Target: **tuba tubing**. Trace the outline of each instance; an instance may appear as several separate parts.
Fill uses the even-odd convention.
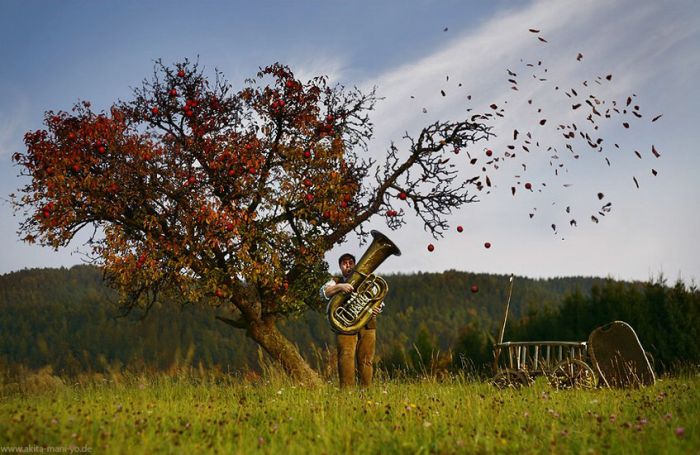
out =
[[[382,262],[392,255],[401,256],[401,251],[388,237],[375,230],[371,230],[373,241],[357,263],[350,277],[346,282],[353,286],[354,292],[347,294],[337,294],[330,299],[327,308],[327,317],[332,328],[335,332],[343,334],[353,334],[360,330],[369,320],[373,315],[372,310],[381,304],[388,290],[388,285],[384,279],[372,273]]]

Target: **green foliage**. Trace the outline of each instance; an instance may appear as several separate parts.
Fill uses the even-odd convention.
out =
[[[661,278],[647,283],[627,283],[607,280],[601,285],[595,285],[590,295],[575,292],[565,297],[559,311],[535,313],[515,325],[514,332],[517,338],[523,340],[553,339],[570,340],[587,340],[590,333],[594,328],[615,320],[625,321],[634,328],[644,348],[652,354],[657,372],[667,372],[687,363],[697,364],[700,359],[700,292],[694,287],[689,287],[679,281],[671,288]]]
[[[118,295],[103,284],[101,271],[89,265],[70,268],[26,270],[0,276],[0,364],[14,377],[26,368],[37,371],[49,365],[55,374],[74,377],[85,372],[109,373],[126,369],[133,371],[165,371],[182,364],[225,372],[242,372],[261,369],[257,347],[245,334],[215,319],[221,310],[213,306],[155,305],[147,315],[135,314],[119,318]],[[627,283],[591,278],[564,278],[536,280],[516,277],[504,341],[566,340],[583,342],[594,328],[614,320],[623,320],[634,326],[644,347],[654,355],[658,372],[674,371],[683,365],[700,363],[699,331],[700,323],[700,296],[698,290],[678,282],[671,288],[660,281],[649,283]],[[461,371],[489,375],[492,358],[492,346],[502,323],[508,287],[508,276],[451,272],[385,276],[390,287],[385,309],[379,320],[377,355],[379,369],[393,376],[433,375]],[[329,379],[335,379],[335,339],[323,312],[309,311],[282,322],[281,330],[300,348],[305,358]],[[296,291],[313,307],[319,285],[314,273],[307,290]],[[471,293],[471,284],[479,284],[479,293]]]
[[[542,381],[522,390],[498,390],[482,383],[453,378],[446,381],[383,381],[361,392],[341,391],[331,385],[310,389],[297,387],[280,379],[260,383],[195,374],[177,376],[117,376],[51,389],[36,394],[14,393],[0,402],[0,446],[37,446],[90,448],[92,453],[273,453],[509,453],[526,454],[549,453],[696,453],[700,448],[700,381],[697,377],[666,380],[653,387],[637,390],[585,390],[555,391]]]

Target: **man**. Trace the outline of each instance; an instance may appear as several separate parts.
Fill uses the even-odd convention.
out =
[[[382,304],[375,308],[373,317],[357,333],[348,335],[338,333],[336,337],[338,358],[338,370],[341,389],[355,384],[355,378],[356,364],[360,378],[360,384],[365,387],[371,385],[373,372],[373,359],[375,351],[376,335],[376,315],[381,312]],[[346,282],[351,276],[356,263],[355,257],[351,254],[345,253],[339,257],[339,266],[343,277],[331,279],[321,287],[320,293],[322,298],[329,300],[338,293],[350,293],[354,291],[353,286]]]

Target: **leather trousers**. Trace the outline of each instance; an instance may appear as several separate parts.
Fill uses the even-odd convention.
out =
[[[341,388],[347,387],[355,385],[356,369],[359,373],[360,384],[364,387],[370,386],[372,382],[373,370],[373,359],[375,351],[376,337],[376,324],[369,323],[357,333],[352,335],[336,334],[338,361],[338,369]]]

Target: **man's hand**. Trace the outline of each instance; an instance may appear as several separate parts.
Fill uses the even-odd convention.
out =
[[[339,283],[335,286],[337,286],[339,292],[348,293],[350,293],[354,291],[354,290],[353,286],[349,283]]]

